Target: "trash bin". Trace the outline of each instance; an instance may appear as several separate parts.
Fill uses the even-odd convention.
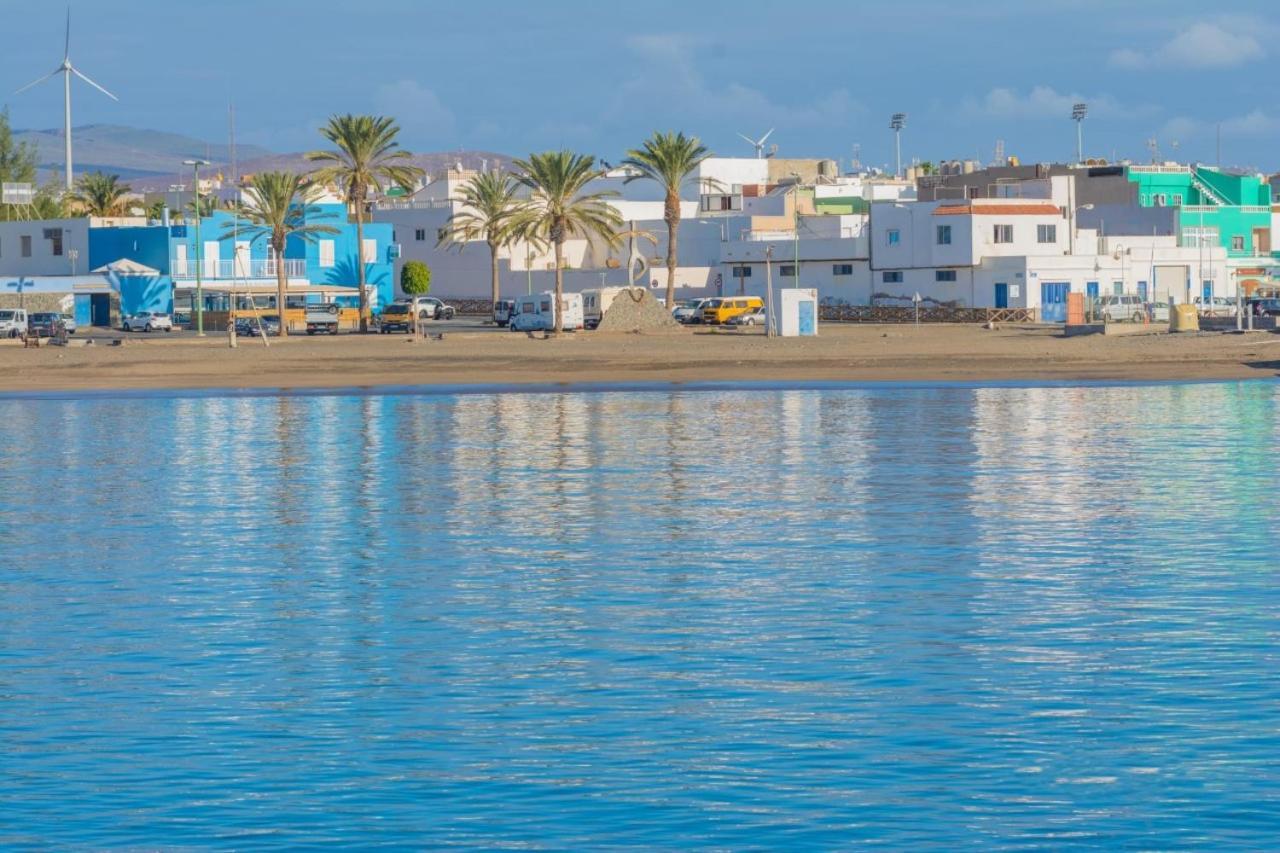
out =
[[[1170,332],[1184,332],[1199,331],[1198,314],[1195,306],[1188,304],[1180,304],[1175,306],[1170,315]]]

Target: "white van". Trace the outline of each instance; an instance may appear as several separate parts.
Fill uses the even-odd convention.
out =
[[[552,331],[555,326],[555,318],[552,308],[555,297],[551,290],[541,293],[517,298],[508,327],[513,331]],[[564,293],[562,302],[563,329],[572,330],[584,328],[583,303],[582,293]]]
[[[605,313],[618,295],[632,288],[615,286],[590,289],[582,291],[583,313],[585,328],[592,329],[598,327]]]

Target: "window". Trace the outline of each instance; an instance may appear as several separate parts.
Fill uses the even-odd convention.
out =
[[[853,272],[853,264],[833,264],[832,272],[833,276],[851,276]]]
[[[1231,251],[1241,252],[1245,251],[1245,246],[1244,237],[1241,235],[1233,235],[1231,238]]]
[[[335,264],[335,244],[333,240],[320,240],[318,243],[318,263],[321,268],[333,267]]]
[[[887,284],[890,283],[903,283],[903,273],[900,271],[884,271],[882,274],[882,282]]]
[[[1119,296],[1123,294],[1124,290],[1124,285],[1123,281],[1113,281],[1112,287],[1113,291],[1113,295]]]
[[[1176,193],[1172,195],[1173,204],[1176,206],[1181,206],[1183,203],[1183,195],[1179,193]]]
[[[1167,200],[1166,194],[1160,193],[1153,195],[1152,199],[1155,206],[1166,206]]]
[[[63,256],[63,231],[59,228],[47,228],[43,230],[43,238],[50,241],[51,253],[54,256]]]
[[[1013,226],[1010,224],[997,224],[993,226],[993,242],[999,244],[1013,243]]]
[[[414,233],[415,237],[415,241],[422,242],[426,240],[426,228],[417,228]]]
[[[895,246],[900,244],[900,229],[888,229],[886,232],[886,246]]]
[[[954,270],[935,270],[935,282],[955,282],[957,279],[957,272]]]
[[[796,266],[793,264],[782,264],[779,268],[779,275],[782,277],[796,277]]]
[[[737,278],[744,278],[751,277],[752,273],[752,270],[750,266],[742,265],[732,267],[732,277]]]
[[[365,239],[363,243],[362,261],[367,264],[377,262],[377,243],[376,239]]]
[[[1057,243],[1056,232],[1056,224],[1041,224],[1037,226],[1037,242],[1042,244],[1049,243]]]
[[[939,245],[950,245],[952,242],[952,227],[949,225],[940,225],[936,227],[936,243]]]
[[[32,256],[32,238],[28,235],[23,235],[20,237],[21,257],[28,258]]]

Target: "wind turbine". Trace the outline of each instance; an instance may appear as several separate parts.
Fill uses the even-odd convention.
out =
[[[73,187],[71,99],[71,78],[73,74],[114,100],[118,101],[118,98],[74,67],[69,57],[70,8],[67,10],[66,37],[63,61],[55,70],[28,84],[15,91],[15,96],[59,74],[64,74],[64,124],[65,146],[65,185],[69,192]]]
[[[743,134],[739,133],[738,135],[754,147],[757,159],[764,159],[765,142],[774,131],[774,128],[772,128],[757,141]]]

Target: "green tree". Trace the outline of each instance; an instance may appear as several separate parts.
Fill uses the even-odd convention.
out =
[[[35,145],[27,142],[20,143],[15,141],[10,124],[9,113],[7,107],[0,111],[0,182],[35,183],[37,174],[37,157]],[[12,205],[4,205],[3,210],[5,219],[13,218],[15,212]]]
[[[54,178],[48,181],[36,191],[31,212],[32,216],[36,219],[53,219],[66,218],[69,214],[67,207],[68,197],[64,194],[62,180]]]
[[[616,245],[622,221],[617,211],[606,199],[618,196],[615,191],[587,192],[587,184],[604,173],[595,167],[594,157],[562,150],[532,154],[526,159],[516,159],[517,181],[530,190],[530,198],[520,206],[516,215],[514,233],[535,243],[553,246],[555,255],[555,333],[563,332],[563,245],[567,239],[598,237],[610,245]]]
[[[155,221],[159,221],[163,220],[166,208],[166,204],[164,200],[156,200],[146,206],[145,214],[149,220]]]
[[[428,294],[430,290],[431,278],[430,268],[424,262],[416,260],[410,260],[405,262],[401,270],[400,285],[403,293],[411,296]]]
[[[209,218],[219,207],[219,201],[217,197],[212,195],[196,196],[185,205],[184,218],[185,220],[185,213],[190,213],[192,217]]]
[[[85,215],[92,216],[107,217],[120,215],[124,207],[124,197],[132,191],[128,184],[119,184],[119,175],[109,175],[99,170],[82,175],[77,181],[75,190],[69,196],[70,200],[79,205]]]
[[[312,174],[317,183],[333,184],[341,190],[356,222],[358,263],[357,262],[361,333],[368,330],[369,311],[364,253],[363,227],[370,190],[378,194],[395,185],[410,191],[414,182],[425,173],[422,169],[412,164],[410,152],[401,149],[396,139],[400,128],[388,117],[346,114],[333,116],[320,132],[337,150],[308,152],[306,159],[324,164]]]
[[[500,298],[499,250],[514,241],[516,235],[517,211],[520,205],[517,181],[503,172],[493,171],[479,174],[465,181],[459,189],[462,205],[449,219],[439,235],[438,245],[455,245],[461,250],[468,241],[484,240],[489,247],[491,264],[491,299],[495,308]]]
[[[637,149],[630,150],[622,165],[638,170],[639,174],[631,176],[626,180],[648,179],[658,183],[664,194],[664,221],[668,229],[666,303],[669,309],[674,308],[679,223],[681,219],[680,200],[681,189],[696,171],[701,163],[711,155],[697,137],[686,137],[683,133],[655,132]]]
[[[310,206],[316,191],[305,177],[292,172],[261,172],[254,177],[252,187],[244,191],[245,201],[235,209],[235,222],[226,226],[223,239],[235,233],[246,235],[251,242],[259,238],[265,238],[275,260],[277,283],[277,307],[280,318],[280,336],[287,336],[286,306],[287,275],[284,260],[287,243],[292,238],[308,242],[323,234],[338,234],[337,228],[315,221],[327,217]]]

